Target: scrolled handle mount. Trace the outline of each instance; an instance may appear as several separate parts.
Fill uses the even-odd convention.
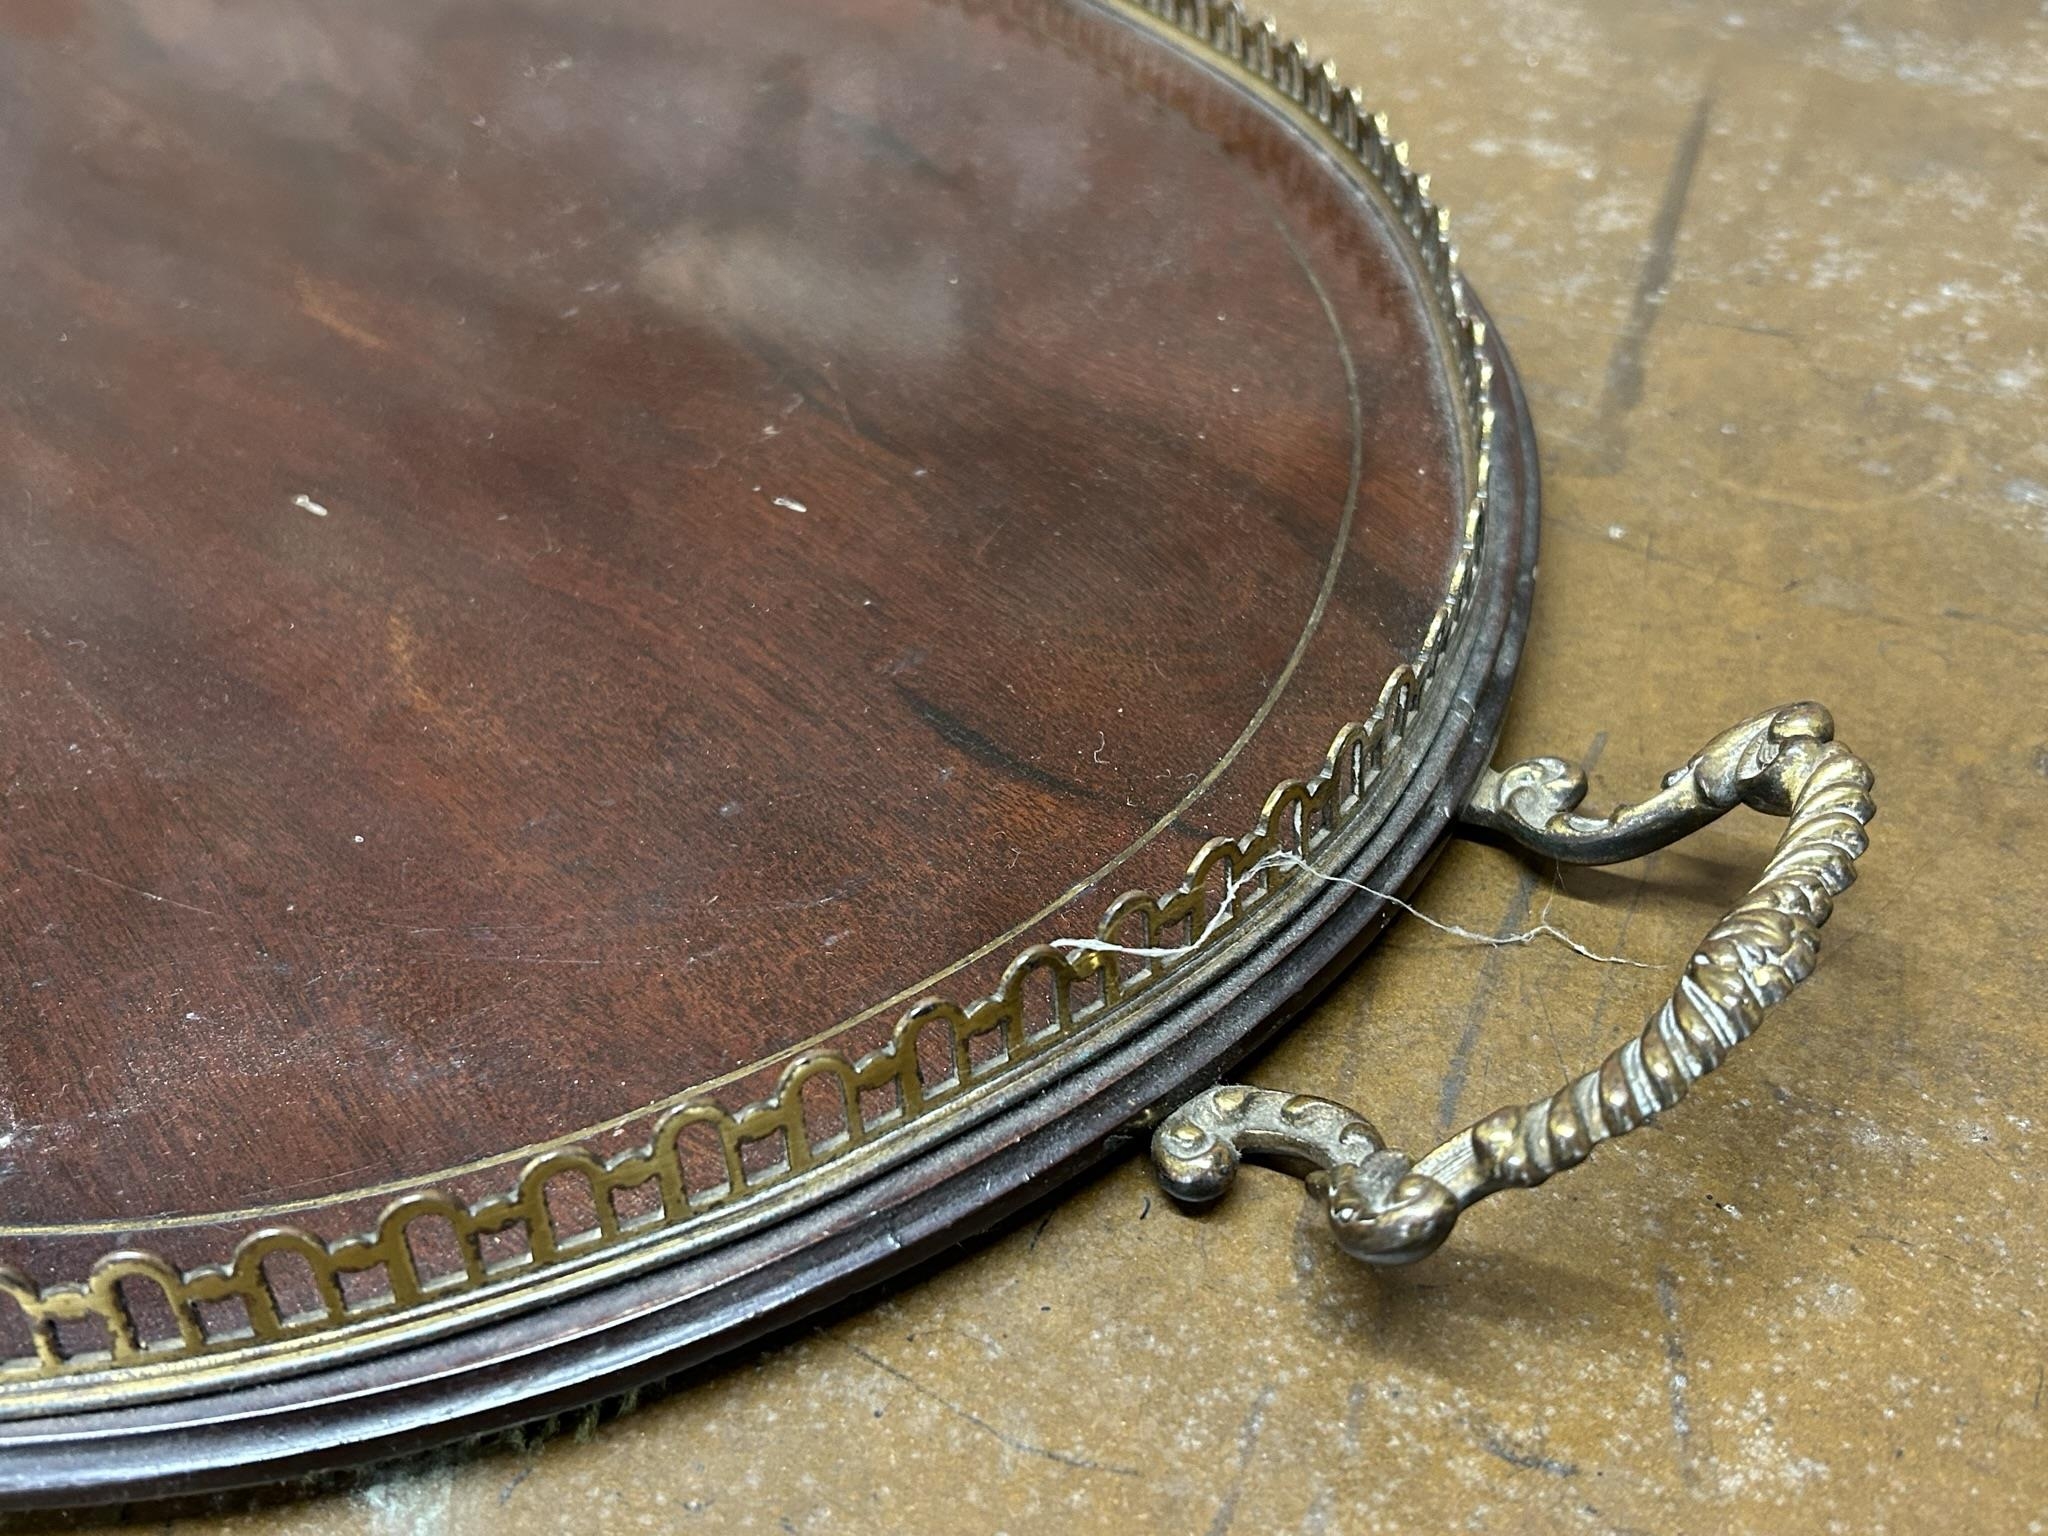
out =
[[[1184,1204],[1205,1205],[1225,1194],[1242,1157],[1258,1156],[1304,1176],[1323,1202],[1338,1246],[1369,1264],[1406,1264],[1425,1257],[1445,1240],[1463,1209],[1501,1190],[1537,1185],[1671,1107],[1758,1027],[1765,1012],[1812,972],[1834,898],[1850,885],[1875,811],[1868,765],[1834,739],[1832,718],[1821,706],[1804,702],[1759,715],[1719,735],[1644,800],[1595,817],[1578,811],[1588,786],[1582,773],[1557,758],[1536,758],[1482,774],[1462,809],[1463,822],[1565,863],[1626,861],[1665,846],[1742,804],[1787,820],[1762,877],[1695,949],[1672,993],[1639,1033],[1545,1099],[1496,1111],[1450,1137],[1417,1161],[1387,1146],[1372,1122],[1332,1101],[1235,1084],[1210,1088],[1169,1115],[1153,1134],[1153,1158],[1162,1186]]]

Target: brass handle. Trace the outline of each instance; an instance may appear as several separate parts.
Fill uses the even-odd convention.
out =
[[[1186,1204],[1206,1204],[1224,1194],[1243,1155],[1259,1156],[1303,1174],[1323,1197],[1337,1242],[1346,1252],[1373,1264],[1407,1264],[1434,1252],[1464,1208],[1504,1188],[1533,1186],[1583,1161],[1597,1145],[1635,1128],[1672,1106],[1760,1024],[1764,1011],[1811,973],[1833,899],[1854,881],[1854,860],[1867,849],[1873,775],[1861,759],[1833,739],[1833,719],[1819,704],[1789,705],[1725,731],[1665,780],[1659,793],[1598,818],[1577,813],[1587,782],[1578,770],[1555,758],[1537,758],[1483,773],[1460,813],[1465,823],[1503,835],[1535,852],[1570,863],[1610,863],[1643,855],[1698,829],[1740,803],[1788,820],[1760,880],[1697,946],[1672,994],[1641,1031],[1592,1069],[1542,1100],[1489,1114],[1414,1162],[1386,1145],[1368,1120],[1330,1101],[1237,1085],[1213,1087],[1174,1112],[1157,1129],[1151,1146],[1158,1175],[1167,1191]]]

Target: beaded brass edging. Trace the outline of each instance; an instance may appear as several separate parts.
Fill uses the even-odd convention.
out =
[[[543,1271],[564,1271],[644,1237],[683,1232],[715,1211],[896,1135],[934,1110],[1103,1025],[1167,978],[1212,960],[1274,894],[1294,884],[1302,866],[1272,856],[1310,856],[1359,823],[1371,790],[1460,631],[1485,526],[1493,430],[1485,325],[1472,315],[1444,214],[1385,121],[1299,41],[1283,44],[1276,25],[1216,0],[1099,0],[1108,9],[1194,44],[1306,116],[1398,222],[1457,366],[1468,501],[1446,596],[1430,620],[1417,658],[1389,676],[1369,717],[1340,728],[1316,773],[1275,787],[1251,833],[1204,844],[1178,886],[1161,896],[1134,890],[1114,900],[1094,929],[1104,945],[1156,951],[1151,957],[1033,944],[1011,960],[996,991],[964,1007],[932,997],[905,1011],[885,1044],[855,1059],[824,1049],[793,1059],[768,1097],[732,1112],[710,1103],[685,1103],[660,1117],[647,1143],[606,1158],[582,1146],[551,1150],[526,1164],[510,1193],[471,1204],[439,1191],[406,1196],[385,1208],[372,1232],[329,1242],[297,1228],[268,1227],[243,1238],[226,1264],[182,1270],[152,1253],[124,1249],[99,1258],[84,1281],[44,1285],[0,1265],[0,1289],[26,1322],[31,1352],[0,1361],[0,1396],[58,1378],[96,1378],[288,1343],[340,1330],[396,1328],[451,1300],[510,1290]],[[723,1181],[691,1188],[680,1140],[701,1125],[717,1138]],[[286,1260],[310,1270],[317,1306],[288,1313],[266,1267]],[[565,1233],[548,1189],[565,1178],[578,1186],[590,1223]],[[420,1261],[415,1232],[452,1233],[455,1260],[442,1269]],[[803,1089],[816,1078],[837,1091],[830,1124],[808,1110]],[[779,1154],[767,1167],[748,1167],[744,1147],[779,1140]],[[647,1209],[622,1216],[616,1197],[638,1193]],[[487,1257],[486,1237],[515,1250]]]

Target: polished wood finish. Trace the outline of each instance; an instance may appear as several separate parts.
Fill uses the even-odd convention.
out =
[[[364,1226],[392,1193],[433,1184],[473,1199],[503,1189],[521,1149],[573,1135],[621,1147],[686,1090],[743,1103],[803,1044],[867,1049],[919,995],[978,996],[1027,942],[1086,933],[1119,890],[1168,888],[1205,838],[1247,830],[1272,784],[1307,771],[1419,643],[1448,577],[1463,496],[1442,350],[1411,272],[1362,196],[1250,94],[1087,7],[928,3],[277,4],[212,11],[50,0],[0,11],[0,642],[6,833],[0,844],[2,1260],[41,1283],[77,1279],[103,1250],[134,1243],[193,1266],[280,1215],[330,1239]],[[975,1154],[904,1176],[934,1245],[1088,1154],[1133,1105],[1239,1050],[1370,925],[1364,907],[1138,1088],[1023,1111],[1016,1136],[1072,1123],[973,1197]],[[879,1252],[801,1282],[818,1227],[791,1226],[772,1292],[734,1293],[661,1344],[732,1338],[885,1264]],[[1474,748],[1450,738],[1392,841],[1412,871]],[[1512,650],[1514,539],[1492,565],[1492,651]]]
[[[1130,55],[1156,46],[1100,24],[1056,47],[1027,23],[926,5],[641,5],[546,7],[280,5],[184,31],[150,6],[84,8],[5,50],[5,278],[0,640],[7,656],[4,1037],[13,1223],[191,1214],[428,1172],[601,1122],[787,1047],[911,987],[1058,898],[1167,814],[1252,720],[1307,625],[1345,507],[1352,445],[1340,344],[1365,358],[1362,509],[1309,657],[1246,752],[1134,862],[1077,894],[1034,932],[1084,933],[1117,890],[1167,884],[1205,836],[1246,828],[1271,784],[1303,770],[1417,641],[1443,581],[1456,502],[1420,315],[1333,185],[1306,206],[1261,181],[1279,131],[1220,86],[1171,107],[1128,100]],[[986,987],[1006,953],[941,984],[960,997]]]

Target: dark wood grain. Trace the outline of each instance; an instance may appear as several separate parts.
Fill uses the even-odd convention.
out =
[[[197,12],[107,1],[0,8],[0,784],[0,1192],[0,1260],[40,1282],[77,1279],[100,1252],[133,1242],[192,1266],[280,1216],[331,1239],[363,1227],[392,1193],[433,1184],[471,1198],[503,1189],[521,1149],[574,1135],[617,1148],[686,1090],[742,1103],[806,1042],[868,1049],[918,995],[978,996],[1027,942],[1086,933],[1119,890],[1168,888],[1206,838],[1246,831],[1274,783],[1306,772],[1420,641],[1446,583],[1464,494],[1441,347],[1409,266],[1363,196],[1252,96],[1086,7],[875,0],[843,5],[290,0]],[[990,1218],[1037,1176],[1089,1156],[1115,1119],[1046,1101],[1026,1121],[1074,1126],[1017,1163],[978,1215],[953,1164],[906,1174],[933,1230]],[[1370,925],[1358,910],[1151,1077],[1155,1091],[1239,1050]],[[1509,538],[1489,556],[1491,630],[1460,653],[1496,719],[1532,547]],[[807,1304],[887,1263],[867,1259],[706,1303],[672,1345]],[[1412,871],[1474,751],[1440,706],[1438,761],[1386,835]],[[793,1266],[824,1229],[768,1237]]]
[[[1119,889],[1168,884],[1204,836],[1239,831],[1414,646],[1444,578],[1456,497],[1418,309],[1334,183],[1283,196],[1261,164],[1287,149],[1253,108],[1218,86],[1167,105],[1128,97],[1133,38],[1109,25],[1047,41],[1030,20],[926,6],[620,4],[267,5],[174,24],[149,6],[85,6],[5,49],[0,174],[14,191],[0,237],[0,648],[5,664],[4,1058],[12,1223],[182,1215],[324,1194],[490,1156],[616,1116],[785,1048],[919,983],[1046,906],[1169,814],[1257,714],[1305,629],[1332,557],[1339,580],[1306,657],[1249,747],[1139,856],[1036,928],[1081,933]],[[1336,550],[1354,447],[1341,346],[1358,356],[1365,471],[1350,546]],[[956,997],[987,987],[1002,953],[938,985]]]
[[[0,1507],[102,1502],[252,1485],[396,1455],[545,1418],[633,1390],[786,1329],[822,1308],[953,1251],[965,1236],[1015,1217],[1133,1138],[1126,1127],[1149,1106],[1176,1104],[1268,1039],[1355,959],[1396,911],[1390,902],[1336,885],[1261,957],[1249,986],[1227,1000],[1210,989],[1147,1036],[874,1186],[861,1188],[747,1244],[618,1284],[545,1313],[361,1365],[237,1389],[202,1400],[203,1418],[184,1402],[0,1424]],[[1496,342],[1498,407],[1505,422],[1500,534],[1478,588],[1480,598],[1456,686],[1442,699],[1443,719],[1393,814],[1344,874],[1379,889],[1408,886],[1429,865],[1453,808],[1492,753],[1529,616],[1540,505],[1533,435],[1513,368]]]

